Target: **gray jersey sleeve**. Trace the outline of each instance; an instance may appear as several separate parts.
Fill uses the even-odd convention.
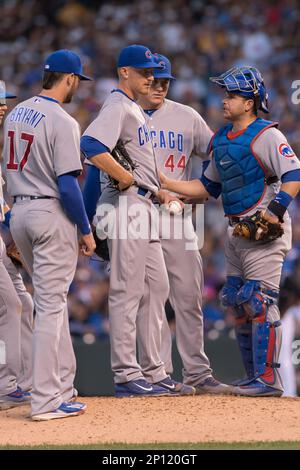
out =
[[[215,163],[214,158],[212,158],[212,154],[210,154],[210,161],[204,173],[205,176],[212,181],[216,182],[220,182],[220,177],[217,169]]]
[[[91,123],[85,131],[83,135],[87,135],[92,137],[96,139],[106,146],[112,151],[116,144],[121,134],[124,118],[125,111],[124,104],[120,101],[116,101],[114,102],[110,102],[109,105],[105,103],[104,104],[95,120]]]
[[[289,144],[285,136],[276,128],[270,128],[263,132],[254,143],[253,150],[260,160],[262,164],[266,169],[271,177],[275,175],[280,179],[287,172],[300,168],[300,162]]]
[[[54,155],[54,170],[57,177],[66,173],[77,170],[81,170],[82,168],[80,157],[80,129],[78,123],[72,119],[67,119],[63,121],[63,126],[57,125],[55,129],[54,148],[53,157]]]
[[[194,138],[194,144],[193,153],[198,155],[205,154],[209,143],[213,134],[212,130],[210,128],[202,117],[194,110],[192,110],[194,118],[194,128],[193,132]]]

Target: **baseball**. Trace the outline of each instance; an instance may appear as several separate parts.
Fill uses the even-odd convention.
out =
[[[173,200],[175,201],[171,201],[168,205],[168,210],[171,214],[175,215],[179,215],[182,214],[182,208],[181,204],[177,201]]]

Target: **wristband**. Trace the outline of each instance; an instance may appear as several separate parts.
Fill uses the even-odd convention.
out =
[[[276,196],[269,204],[267,208],[272,213],[277,216],[281,223],[282,221],[283,223],[283,217],[290,203],[292,202],[293,198],[292,196],[284,191],[280,191]]]

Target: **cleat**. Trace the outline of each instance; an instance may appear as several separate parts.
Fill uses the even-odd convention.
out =
[[[235,387],[222,383],[211,376],[209,376],[203,382],[196,384],[195,383],[196,393],[198,395],[203,394],[207,394],[220,395],[222,394],[227,395],[231,394],[230,395],[234,394]]]
[[[191,396],[196,394],[196,391],[195,387],[178,382],[174,380],[169,376],[168,376],[164,379],[154,384],[165,389],[169,391],[171,395],[182,396]]]
[[[57,409],[51,412],[44,413],[31,416],[31,419],[35,421],[46,421],[54,419],[66,418],[68,417],[77,416],[84,413],[87,407],[84,403],[78,402],[63,402]]]
[[[149,397],[170,395],[170,392],[164,388],[159,386],[155,384],[151,384],[144,379],[139,379],[123,383],[115,384],[115,395],[117,398],[128,397]]]
[[[2,396],[0,396],[0,410],[6,410],[18,406],[30,404],[31,399],[31,395],[30,392],[24,392],[19,386],[15,391],[9,394]]]
[[[234,394],[239,396],[260,397],[279,397],[283,394],[283,390],[277,389],[262,382],[255,378],[253,381],[245,385],[240,385],[235,388]]]

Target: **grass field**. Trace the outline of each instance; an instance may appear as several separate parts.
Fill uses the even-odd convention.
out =
[[[237,442],[229,443],[216,442],[212,443],[192,443],[188,444],[176,443],[138,444],[121,444],[123,443],[105,444],[77,445],[56,446],[52,445],[36,446],[32,447],[28,446],[1,446],[0,451],[3,450],[300,450],[300,441],[275,441],[273,442],[257,442],[241,443]]]

